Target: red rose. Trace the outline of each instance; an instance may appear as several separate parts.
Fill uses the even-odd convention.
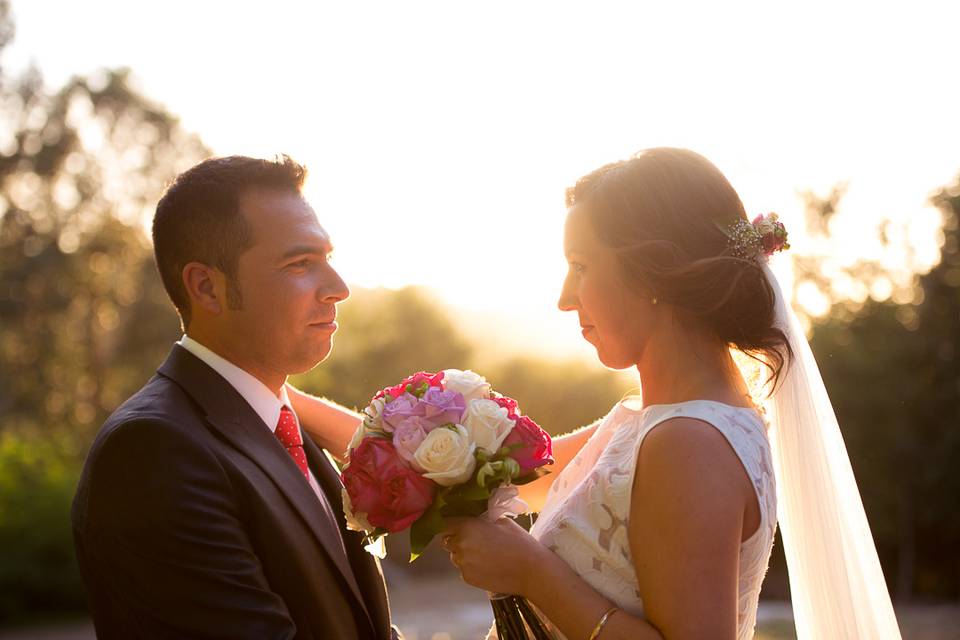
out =
[[[507,409],[509,418],[514,420],[518,419],[516,412],[518,404],[516,400],[505,396],[492,397],[492,400],[502,408]]]
[[[350,456],[350,463],[343,471],[342,478],[354,512],[365,514],[369,523],[375,527],[386,529],[390,533],[401,531],[412,525],[433,503],[436,484],[404,464],[390,440],[377,437],[366,437]]]
[[[541,466],[553,463],[552,452],[552,442],[550,436],[531,419],[526,416],[522,416],[517,419],[516,424],[502,444],[509,447],[519,445],[511,450],[510,457],[514,458],[521,467],[521,476]]]

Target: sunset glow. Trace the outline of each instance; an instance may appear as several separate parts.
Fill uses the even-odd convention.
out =
[[[794,251],[806,251],[802,190],[825,194],[837,183],[849,184],[835,223],[848,242],[836,261],[872,258],[906,274],[929,267],[937,257],[939,215],[927,200],[960,171],[955,36],[960,4],[912,2],[909,12],[856,3],[798,3],[785,10],[768,3],[685,4],[603,3],[340,3],[324,6],[280,0],[271,3],[170,1],[159,14],[144,14],[143,4],[104,0],[73,3],[32,0],[13,4],[18,35],[3,63],[11,70],[35,62],[52,85],[101,67],[129,66],[144,93],[161,101],[219,154],[290,154],[313,172],[307,194],[338,246],[337,264],[347,281],[363,286],[425,285],[481,323],[488,313],[510,316],[516,337],[542,348],[585,354],[572,318],[556,312],[555,301],[566,268],[561,251],[564,189],[585,172],[653,145],[686,146],[704,154],[725,171],[751,213],[778,211],[791,231]],[[890,218],[891,243],[886,249],[873,237],[882,218]],[[895,290],[859,291],[852,283],[850,295],[883,298]],[[789,278],[788,260],[776,267]],[[822,304],[808,294],[810,311]]]

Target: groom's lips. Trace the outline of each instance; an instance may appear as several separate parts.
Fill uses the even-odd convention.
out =
[[[338,324],[333,320],[327,322],[322,322],[312,323],[308,326],[322,330],[327,331],[333,332],[337,330]]]

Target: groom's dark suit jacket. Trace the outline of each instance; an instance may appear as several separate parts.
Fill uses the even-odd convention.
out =
[[[360,534],[345,530],[339,476],[327,456],[307,439],[304,444],[309,464],[331,507],[326,511],[292,459],[255,412],[226,380],[178,344],[152,379],[108,419],[91,447],[72,510],[75,545],[81,572],[88,589],[97,634],[100,639],[173,638],[276,639],[282,638],[387,640],[391,635],[389,608],[379,563],[363,550]]]

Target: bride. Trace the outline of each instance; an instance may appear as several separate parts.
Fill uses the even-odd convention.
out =
[[[458,520],[444,533],[443,544],[466,582],[485,590],[526,596],[558,634],[571,639],[752,638],[759,596],[779,519],[789,571],[794,618],[799,639],[890,640],[900,635],[839,428],[806,339],[765,259],[786,246],[784,229],[773,216],[749,222],[738,194],[716,167],[700,155],[684,149],[657,148],[595,170],[568,191],[564,247],[569,266],[558,306],[578,315],[583,334],[607,368],[637,368],[643,398],[621,401],[598,423],[554,440],[554,473],[521,488],[521,496],[540,516],[529,533],[507,518],[492,524],[481,519]],[[356,416],[290,388],[292,400],[305,428],[328,450],[343,451],[356,426]]]
[[[524,595],[557,631],[568,639],[752,638],[760,590],[771,552],[779,512],[788,566],[798,638],[886,639],[900,636],[837,422],[807,342],[765,259],[785,244],[785,232],[774,216],[749,222],[738,195],[716,166],[689,150],[658,148],[596,170],[568,190],[564,248],[569,265],[558,307],[578,314],[583,334],[605,366],[618,369],[637,367],[643,401],[621,401],[597,424],[554,440],[555,472],[521,489],[521,495],[540,516],[529,533],[507,518],[493,524],[479,519],[457,521],[442,540],[466,582],[489,591]],[[762,375],[741,363],[733,357],[738,352],[764,364]]]

